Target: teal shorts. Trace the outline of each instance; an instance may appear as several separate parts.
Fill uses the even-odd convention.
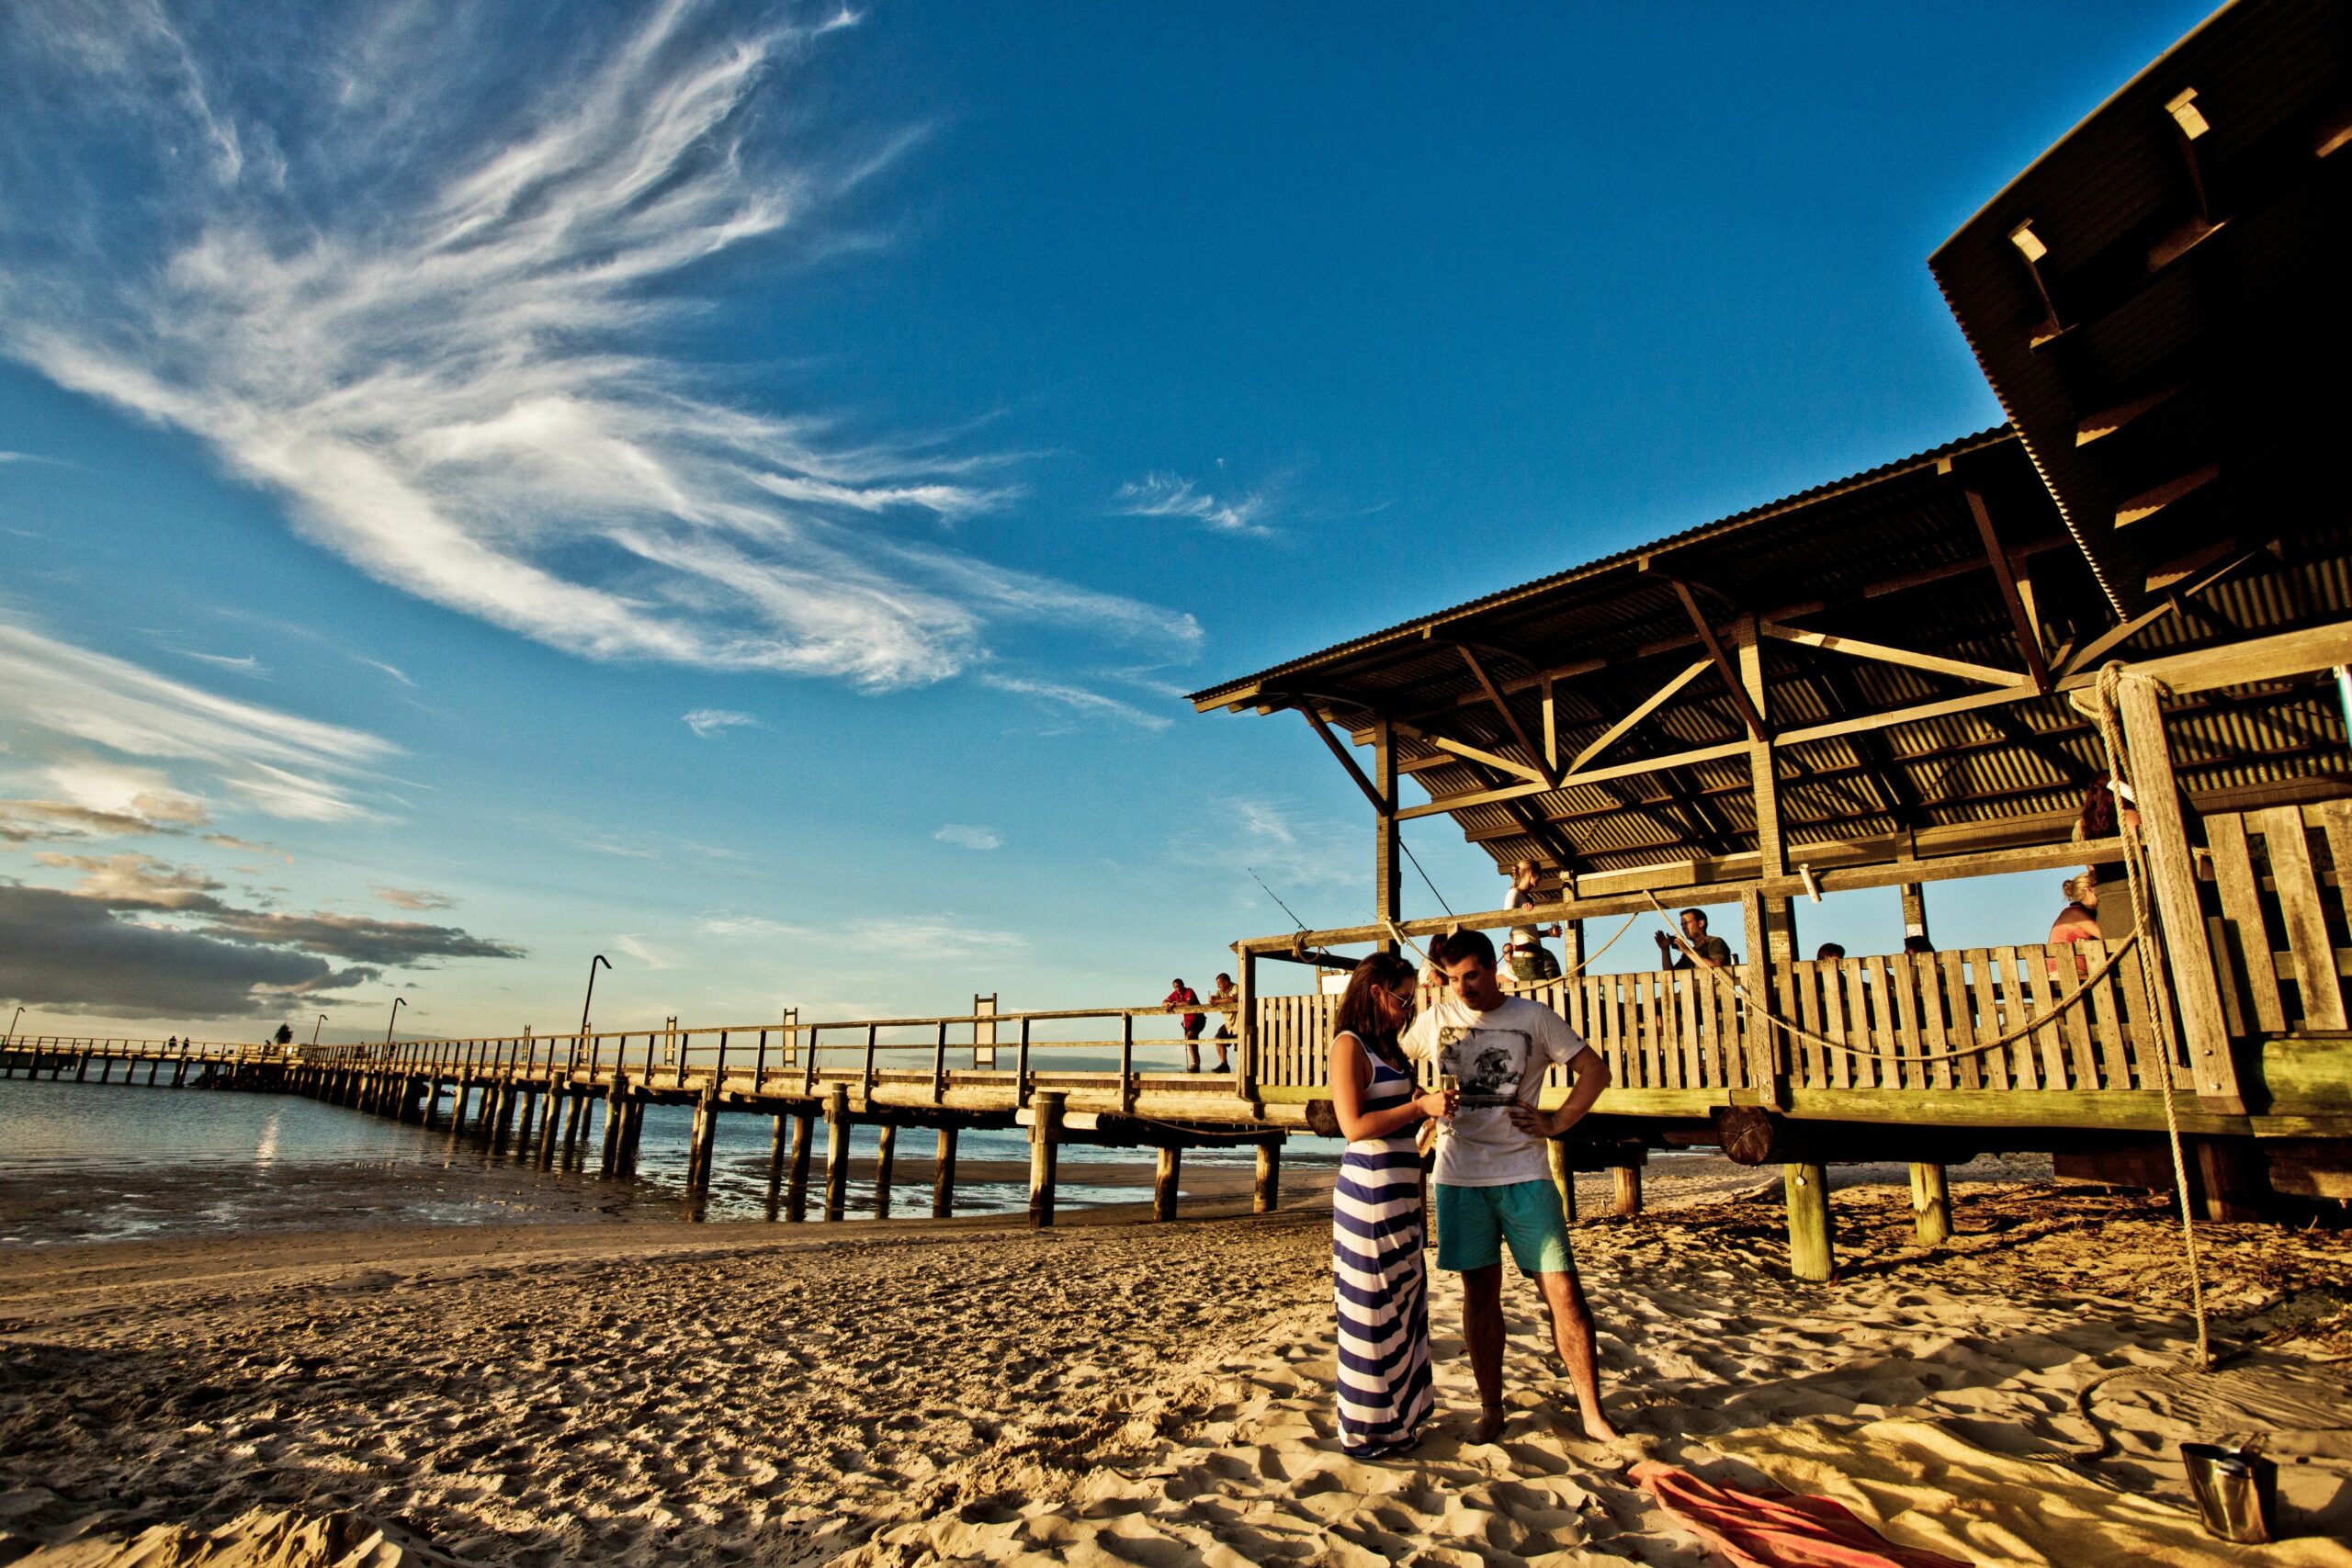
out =
[[[1558,1190],[1549,1179],[1494,1186],[1461,1186],[1435,1183],[1439,1269],[1459,1272],[1499,1265],[1501,1243],[1507,1238],[1513,1259],[1526,1274],[1576,1272]]]

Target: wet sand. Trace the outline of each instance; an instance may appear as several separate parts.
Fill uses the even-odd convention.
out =
[[[1454,1335],[1459,1292],[1437,1276],[1441,1416],[1411,1460],[1373,1466],[1347,1460],[1332,1435],[1327,1215],[1308,1210],[1149,1226],[1091,1210],[1044,1234],[989,1218],[835,1224],[472,1225],[0,1251],[0,1560],[34,1547],[30,1562],[425,1561],[430,1551],[477,1563],[1086,1562],[1712,1562],[1702,1547],[1625,1479],[1629,1449],[1600,1450],[1562,1425],[1532,1292],[1510,1285],[1512,1421],[1499,1444],[1468,1442],[1475,1401]],[[1958,1238],[1932,1254],[1915,1247],[1901,1190],[1849,1187],[1838,1201],[1842,1278],[1826,1288],[1786,1282],[1778,1203],[1753,1170],[1668,1161],[1651,1169],[1652,1214],[1581,1224],[1576,1247],[1599,1315],[1609,1405],[1643,1451],[1712,1476],[1830,1489],[1897,1539],[1986,1562],[2084,1562],[2083,1528],[2118,1561],[2352,1563],[2352,1551],[2318,1539],[2233,1553],[2197,1535],[2172,1443],[2266,1431],[2292,1529],[2352,1530],[2352,1449],[2342,1434],[2352,1382],[2329,1359],[2352,1354],[2352,1235],[2249,1225],[2205,1227],[2218,1338],[2247,1352],[2211,1378],[2168,1375],[2188,1337],[2175,1226],[2151,1201],[1956,1175]],[[2115,1450],[2096,1465],[2067,1457],[2094,1436],[2075,1408],[2085,1391]],[[242,1533],[198,1549],[243,1514]]]

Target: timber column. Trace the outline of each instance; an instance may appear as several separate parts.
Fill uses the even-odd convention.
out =
[[[1157,1151],[1152,1218],[1157,1222],[1173,1221],[1177,1216],[1181,1179],[1182,1145],[1171,1142],[1160,1145]]]
[[[938,1128],[935,1154],[932,1214],[936,1218],[952,1217],[959,1128],[952,1123]]]
[[[1770,735],[1768,693],[1763,674],[1757,617],[1743,615],[1735,629],[1739,693],[1745,695],[1753,809],[1761,878],[1778,879],[1785,874],[1782,832],[1778,807],[1776,761]],[[1741,984],[1758,1006],[1769,1008],[1774,998],[1774,976],[1795,958],[1793,919],[1789,901],[1751,891],[1740,897],[1747,955]],[[1759,1102],[1778,1108],[1788,1103],[1785,1044],[1776,1031],[1751,1013],[1740,1009],[1739,1026],[1751,1095]],[[1724,1005],[1738,1010],[1736,999],[1725,995]]]
[[[1260,1143],[1257,1147],[1252,1213],[1262,1214],[1275,1212],[1279,1205],[1282,1138],[1278,1135]]]
[[[813,1145],[814,1112],[804,1106],[792,1113],[794,1132],[787,1191],[786,1218],[795,1223],[805,1221]]]
[[[1782,1166],[1792,1276],[1800,1281],[1826,1282],[1834,1272],[1834,1256],[1826,1168],[1818,1162],[1789,1164]]]
[[[1033,1107],[1031,1180],[1028,1215],[1033,1228],[1045,1228],[1054,1224],[1058,1143],[1067,1095],[1060,1091],[1042,1091],[1035,1097]]]
[[[851,1135],[851,1125],[847,1086],[837,1082],[830,1087],[825,1111],[829,1135],[824,1211],[827,1221],[840,1221],[844,1218]]]
[[[2228,1039],[2188,836],[2164,728],[2158,684],[2152,678],[2132,676],[2127,667],[2118,695],[2119,716],[2130,754],[2128,769],[2148,854],[2148,871],[2164,934],[2164,949],[2177,1000],[2177,1010],[2194,1086],[2203,1108],[2237,1115],[2246,1113]]]
[[[1388,923],[1401,919],[1401,875],[1400,829],[1395,807],[1398,794],[1393,724],[1384,716],[1374,722],[1374,763],[1373,780],[1375,799],[1376,834],[1374,863],[1374,920]],[[1394,954],[1398,950],[1396,941],[1385,932],[1376,944],[1377,950]]]

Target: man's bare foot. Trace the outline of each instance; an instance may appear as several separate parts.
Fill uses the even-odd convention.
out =
[[[1623,1436],[1606,1418],[1604,1415],[1596,1411],[1583,1415],[1582,1426],[1588,1438],[1595,1442],[1609,1443],[1620,1440]]]
[[[1507,1411],[1503,1405],[1482,1405],[1481,1415],[1473,1435],[1474,1443],[1485,1444],[1496,1441],[1501,1434],[1507,1419]]]

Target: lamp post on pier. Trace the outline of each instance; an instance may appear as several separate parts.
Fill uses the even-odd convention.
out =
[[[17,1008],[6,1036],[7,1043],[13,1043],[17,1023],[21,1019],[22,1014],[25,1010],[24,1006],[20,1005]]]
[[[328,1015],[318,1015],[317,1021],[314,1024],[314,1029],[312,1044],[315,1049],[319,1043],[319,1032]]]
[[[388,1022],[387,1033],[385,1039],[387,1044],[391,1043],[393,1028],[401,1007],[404,1005],[405,998],[396,996]]]
[[[600,965],[608,970],[612,968],[608,959],[601,953],[592,957],[579,1033],[579,1042],[584,1043],[588,1035],[590,1024],[590,1010],[597,971]],[[576,1043],[574,1049],[574,1060],[576,1064],[578,1046]]]

